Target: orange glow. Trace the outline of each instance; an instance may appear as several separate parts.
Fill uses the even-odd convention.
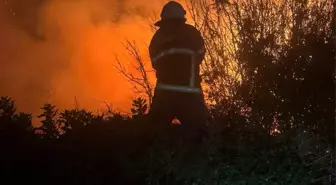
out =
[[[107,108],[103,102],[112,104],[112,108],[127,112],[130,108],[133,94],[129,83],[114,69],[116,53],[127,68],[132,59],[127,53],[123,44],[126,38],[137,42],[142,56],[148,62],[148,50],[147,45],[150,41],[152,34],[149,23],[153,16],[157,18],[166,0],[129,0],[125,1],[115,0],[79,0],[75,1],[61,0],[47,0],[42,5],[40,0],[6,0],[0,4],[0,39],[2,43],[0,47],[0,96],[10,96],[16,101],[19,111],[30,112],[35,116],[41,112],[40,108],[45,103],[52,103],[61,109],[72,108],[76,105],[93,111]],[[46,39],[34,38],[31,34],[31,30],[35,30],[36,35],[42,36]],[[116,19],[118,14],[121,19]]]
[[[16,4],[21,3],[20,13],[25,5],[25,14],[17,14],[11,4],[0,5],[0,24],[4,26],[0,30],[0,67],[3,72],[0,75],[0,96],[7,95],[13,97],[17,104],[20,111],[26,111],[31,112],[35,115],[40,112],[39,108],[45,103],[52,103],[61,108],[70,108],[75,106],[75,98],[80,108],[94,110],[105,108],[104,104],[98,101],[104,101],[112,103],[113,107],[126,111],[130,108],[132,96],[130,85],[113,67],[115,63],[115,53],[127,65],[132,59],[127,54],[122,43],[126,38],[137,41],[142,55],[147,59],[147,45],[152,35],[149,26],[148,15],[153,15],[153,11],[159,13],[165,1],[159,0],[131,0],[127,1],[105,0],[81,0],[77,1],[57,0],[46,1],[47,3],[33,7],[35,1],[15,0]],[[31,11],[37,15],[35,30],[45,36],[46,40],[33,39],[20,25],[30,20]],[[118,13],[122,18],[117,22],[113,21]]]

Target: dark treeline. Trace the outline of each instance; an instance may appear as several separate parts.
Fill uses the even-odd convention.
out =
[[[207,128],[208,137],[191,152],[183,141],[184,132],[179,125],[164,126],[149,122],[146,113],[149,106],[142,97],[133,101],[132,116],[126,116],[109,110],[105,113],[97,114],[78,108],[67,110],[60,110],[49,104],[42,106],[41,126],[33,128],[31,114],[19,112],[11,98],[4,96],[0,99],[0,166],[1,184],[105,184],[147,184],[176,184],[261,185],[335,184],[335,12],[332,0],[306,1],[302,0],[294,1],[283,0],[279,1],[262,0],[258,1],[250,0],[239,3],[230,3],[218,1],[214,5],[201,1],[190,1],[190,12],[198,28],[202,30],[209,54],[206,58],[202,73],[205,83],[210,88],[206,90],[207,98],[217,104],[208,106],[213,119]]]

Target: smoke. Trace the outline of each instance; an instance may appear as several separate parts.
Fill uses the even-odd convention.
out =
[[[159,0],[28,0],[8,0],[0,5],[0,38],[1,42],[0,49],[0,96],[7,95],[13,98],[21,111],[28,111],[35,114],[40,112],[39,108],[45,103],[51,103],[56,105],[60,108],[67,108],[74,107],[75,98],[80,108],[97,109],[105,107],[99,100],[113,103],[113,106],[126,111],[129,107],[132,95],[129,84],[125,80],[114,68],[116,52],[125,63],[132,59],[126,56],[123,44],[125,38],[137,40],[139,44],[148,43],[152,34],[149,28],[148,16],[160,10],[165,1]],[[147,46],[142,44],[141,51],[142,55],[147,56]]]

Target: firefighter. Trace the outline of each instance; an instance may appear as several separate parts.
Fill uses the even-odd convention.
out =
[[[167,125],[171,123],[175,117],[180,121],[182,127],[188,129],[189,134],[199,135],[207,119],[208,115],[201,86],[200,67],[205,55],[204,41],[199,31],[191,25],[186,24],[185,11],[181,4],[174,1],[169,1],[163,8],[161,14],[161,20],[155,23],[155,26],[159,27],[152,38],[149,49],[152,66],[156,72],[157,81],[152,103],[149,114],[151,116],[153,123],[158,124],[162,123]]]

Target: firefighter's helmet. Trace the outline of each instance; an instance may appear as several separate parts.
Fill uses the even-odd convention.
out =
[[[185,14],[186,16],[186,12],[185,10],[181,4],[175,1],[170,1],[166,4],[165,4],[162,10],[160,15],[161,19],[161,20],[155,23],[156,26],[160,26],[163,21],[174,19],[181,20],[185,22],[186,21]]]

